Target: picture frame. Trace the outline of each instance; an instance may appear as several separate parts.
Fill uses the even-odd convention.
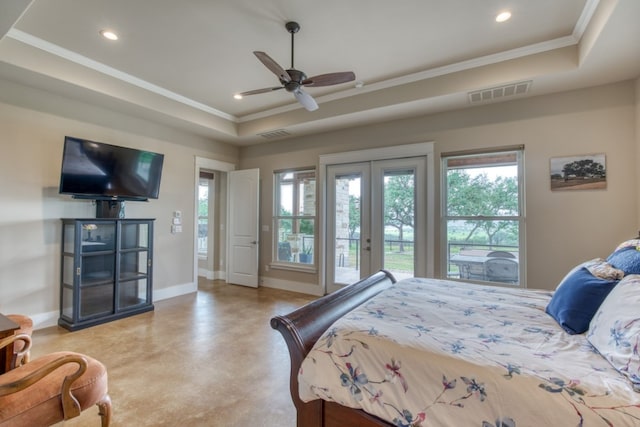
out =
[[[606,188],[606,157],[605,153],[595,154],[579,155],[563,157],[554,157],[550,159],[550,186],[552,191],[581,190],[598,190]]]

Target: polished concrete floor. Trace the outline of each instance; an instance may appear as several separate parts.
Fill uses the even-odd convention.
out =
[[[113,409],[112,426],[255,426],[282,427],[295,426],[295,410],[289,395],[289,359],[284,341],[278,332],[270,328],[269,319],[276,314],[283,314],[312,300],[312,296],[265,288],[254,289],[213,281],[201,280],[198,293],[156,302],[154,311],[74,332],[55,327],[34,331],[32,358],[54,351],[69,350],[87,354],[103,362],[107,366]],[[97,408],[91,408],[77,418],[59,425],[67,426],[100,426]]]

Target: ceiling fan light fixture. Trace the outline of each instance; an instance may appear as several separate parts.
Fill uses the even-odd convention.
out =
[[[238,93],[236,94],[234,94],[233,97],[234,99],[239,100],[243,99],[243,98],[242,94]]]
[[[508,11],[503,11],[496,16],[495,21],[499,23],[505,22],[511,18],[511,13]]]
[[[102,36],[103,37],[109,40],[114,41],[118,40],[119,37],[118,36],[114,31],[106,29],[104,29],[99,32]]]

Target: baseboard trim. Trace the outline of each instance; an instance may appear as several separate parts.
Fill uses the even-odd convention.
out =
[[[192,282],[191,282],[157,290],[154,289],[153,294],[153,300],[154,302],[179,296],[195,292],[197,291],[197,284]],[[34,325],[34,330],[37,330],[49,327],[56,326],[60,315],[60,313],[57,309],[56,311],[34,314],[30,315]]]
[[[260,277],[260,286],[264,287],[296,292],[316,296],[320,296],[324,295],[323,289],[317,284],[306,283],[306,284],[298,282],[264,277]]]
[[[57,323],[60,313],[57,309],[56,311],[54,311],[43,313],[39,313],[34,315],[30,315],[33,322],[33,329],[36,330],[58,325]]]
[[[199,269],[198,270],[198,276],[200,277],[204,277],[208,280],[225,280],[226,278],[226,271],[212,271],[207,269],[201,268]]]
[[[299,282],[263,277],[259,286],[318,296],[322,296],[324,293],[321,287],[316,284],[304,284]],[[191,282],[160,289],[154,289],[153,294],[153,301],[155,302],[187,294],[192,293],[197,291],[197,283]],[[56,326],[59,316],[59,311],[50,311],[52,312],[41,313],[30,316],[33,321],[35,330]],[[226,274],[219,271],[214,273],[217,279],[224,279]]]
[[[192,293],[197,291],[197,283],[193,282],[182,284],[172,286],[158,290],[154,289],[153,294],[153,300],[154,302],[163,300],[187,294]]]

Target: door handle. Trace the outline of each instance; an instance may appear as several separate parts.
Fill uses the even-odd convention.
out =
[[[255,244],[254,245],[258,243],[258,241],[252,241],[251,244]]]

